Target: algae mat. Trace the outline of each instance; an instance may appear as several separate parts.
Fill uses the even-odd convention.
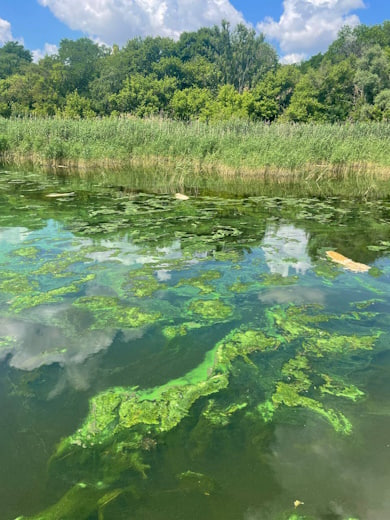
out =
[[[231,198],[200,192],[188,198],[134,191],[130,185],[3,170],[0,174],[0,396],[2,411],[0,431],[0,518],[42,520],[200,519],[289,520],[380,520],[390,517],[390,434],[390,201],[361,201],[353,199],[252,196]],[[328,259],[328,250],[366,266],[365,272],[353,272]]]

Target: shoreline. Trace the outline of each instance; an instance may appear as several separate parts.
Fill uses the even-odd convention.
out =
[[[261,180],[285,181],[298,180],[313,180],[317,182],[323,179],[328,180],[353,175],[369,177],[376,179],[390,179],[390,166],[373,163],[343,163],[334,164],[330,163],[316,164],[307,163],[299,167],[289,169],[272,165],[261,165],[257,168],[245,166],[235,167],[219,161],[202,161],[186,156],[171,157],[165,156],[131,156],[126,159],[98,158],[85,159],[79,158],[48,159],[37,153],[24,155],[19,153],[6,152],[0,156],[0,167],[28,167],[39,168],[43,170],[60,170],[74,172],[92,171],[96,169],[107,168],[116,171],[122,171],[128,168],[163,168],[177,171],[185,168],[189,170],[188,174],[193,173],[200,175],[206,174],[210,175],[215,174],[222,178],[230,178],[239,177],[250,180],[254,179]]]

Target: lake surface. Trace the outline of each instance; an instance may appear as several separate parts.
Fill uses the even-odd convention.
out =
[[[175,520],[284,520],[314,519],[333,520],[388,520],[390,512],[390,201],[255,195],[236,198],[200,190],[187,201],[177,201],[172,194],[145,193],[123,183],[22,172],[0,172],[0,518],[10,520],[18,517],[47,520]],[[371,267],[369,273],[352,273],[326,259],[330,249]]]

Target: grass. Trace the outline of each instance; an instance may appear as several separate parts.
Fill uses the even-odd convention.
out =
[[[177,177],[193,174],[213,173],[225,179],[239,177],[247,179],[272,178],[281,182],[296,177],[317,182],[327,179],[352,176],[364,179],[362,190],[370,189],[373,179],[390,177],[390,126],[386,123],[366,123],[335,125],[323,124],[268,124],[237,121],[209,124],[196,122],[184,123],[160,119],[141,119],[121,117],[87,120],[37,119],[0,119],[0,158],[4,164],[22,165],[28,162],[35,165],[85,169],[105,167],[112,169],[133,166],[148,168],[157,166],[161,170],[171,171]]]

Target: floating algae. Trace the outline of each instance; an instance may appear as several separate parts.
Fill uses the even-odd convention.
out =
[[[232,315],[233,311],[232,307],[220,301],[221,300],[212,299],[210,300],[193,300],[189,306],[189,312],[192,314],[198,315],[207,320],[224,320],[228,318]]]
[[[189,331],[201,328],[202,324],[195,322],[186,322],[179,325],[166,326],[162,330],[163,335],[170,340],[179,337],[186,336]]]
[[[209,351],[200,365],[182,377],[155,388],[144,390],[122,387],[110,389],[91,399],[88,416],[77,432],[61,442],[51,463],[60,465],[64,461],[83,468],[92,456],[95,464],[101,459],[94,476],[96,482],[104,482],[105,490],[114,487],[122,472],[130,470],[145,477],[148,469],[142,454],[149,443],[158,444],[161,437],[176,428],[189,413],[195,402],[205,397],[219,394],[227,389],[234,372],[235,362],[240,358],[256,371],[258,367],[249,356],[273,356],[278,349],[291,348],[302,333],[307,337],[306,343],[295,347],[295,355],[282,365],[275,383],[265,402],[257,406],[257,410],[266,422],[271,421],[278,409],[305,409],[326,419],[336,432],[348,435],[352,430],[352,424],[343,413],[322,403],[321,398],[328,395],[337,398],[346,398],[354,401],[363,397],[363,393],[353,385],[344,383],[340,377],[324,374],[321,366],[316,371],[316,363],[322,359],[323,352],[331,352],[333,347],[339,356],[355,349],[371,350],[378,336],[357,338],[329,333],[318,327],[319,323],[327,322],[327,315],[315,315],[316,306],[283,308],[278,306],[268,311],[266,332],[254,329],[235,329]],[[252,404],[245,401],[221,405],[211,398],[202,413],[203,420],[218,428],[226,427],[237,412],[245,409]],[[328,346],[310,350],[305,345],[310,339],[325,340]],[[98,300],[96,305],[87,304],[95,312],[117,304],[112,302]],[[98,492],[94,509],[87,508],[88,514],[98,509],[101,496]],[[49,511],[60,512],[63,499]],[[190,472],[182,479],[195,480],[196,474]],[[319,388],[314,385],[313,377],[323,381]],[[32,518],[51,519],[50,513]],[[104,316],[103,323],[109,318]]]
[[[140,308],[126,305],[120,302],[117,298],[101,296],[93,296],[89,297],[82,297],[76,300],[73,304],[74,307],[88,312],[94,317],[94,322],[90,329],[97,330],[101,330],[113,328],[135,328],[154,323],[161,318],[161,314],[157,312],[150,312],[142,311]]]
[[[0,292],[11,295],[18,295],[30,292],[37,288],[38,285],[36,281],[33,280],[31,281],[29,276],[25,274],[11,271],[0,271]]]
[[[68,285],[46,291],[34,291],[29,294],[22,294],[13,299],[9,309],[15,313],[20,313],[21,311],[35,307],[39,305],[57,302],[62,300],[63,297],[70,294],[78,293],[82,285],[87,283],[95,278],[95,274],[90,274]]]
[[[218,271],[206,271],[202,273],[197,277],[189,278],[185,278],[181,279],[177,286],[177,287],[186,286],[190,286],[195,288],[199,290],[201,294],[208,294],[213,293],[215,289],[209,282],[217,280],[221,278],[221,273]]]
[[[360,443],[365,410],[375,398],[367,380],[378,372],[374,361],[385,353],[389,341],[378,329],[388,330],[388,271],[385,244],[388,240],[389,204],[379,202],[370,207],[352,201],[266,197],[235,199],[192,196],[189,202],[178,204],[170,194],[157,196],[128,190],[128,185],[96,187],[96,177],[79,187],[73,177],[55,186],[47,185],[30,201],[26,192],[37,193],[34,185],[19,184],[12,199],[7,196],[12,187],[0,177],[0,226],[20,225],[18,232],[3,231],[8,245],[0,253],[1,269],[7,274],[0,277],[0,308],[3,330],[0,353],[6,373],[1,389],[13,384],[12,400],[23,400],[24,412],[46,413],[51,435],[45,435],[46,419],[32,436],[32,446],[49,445],[65,431],[76,431],[61,442],[49,465],[49,486],[41,485],[34,504],[19,498],[20,510],[42,511],[33,520],[117,518],[127,513],[137,519],[144,516],[175,517],[179,503],[185,516],[238,518],[252,515],[248,503],[272,519],[297,520],[326,516],[326,506],[298,485],[307,467],[307,453],[296,463],[297,487],[290,490],[285,473],[280,484],[274,466],[287,429],[309,436],[315,433],[319,456],[322,436],[332,438],[337,449],[346,444],[342,436],[356,430]],[[268,230],[285,228],[288,223],[296,236],[285,236],[291,246],[302,235],[302,257],[289,249],[279,270],[276,262],[264,263],[264,237]],[[344,248],[367,265],[378,261],[382,276],[375,280],[343,270],[341,265],[327,261],[324,252]],[[78,192],[77,203],[62,203],[44,198],[48,192]],[[305,506],[292,510],[294,498],[305,500]],[[76,372],[81,385],[75,390],[71,382]],[[324,468],[320,462],[317,480],[321,485]],[[66,404],[77,403],[69,419]],[[61,224],[43,228],[48,218]],[[36,246],[38,253],[26,256],[29,246]],[[21,368],[28,383],[19,395],[22,386]],[[54,408],[61,420],[50,423]],[[13,506],[6,503],[11,517],[17,516]],[[63,393],[62,379],[68,377],[69,385]],[[88,416],[82,420],[90,394]],[[59,500],[52,508],[45,509],[48,502]],[[20,310],[10,308],[19,298]],[[381,250],[367,248],[367,244],[376,244]],[[282,517],[277,511],[291,507]],[[67,292],[76,283],[78,292]],[[26,249],[25,256],[12,253]],[[24,189],[24,202],[17,191]],[[43,448],[38,456],[45,462]],[[289,465],[288,457],[278,463]],[[340,511],[340,520],[349,516]],[[28,420],[23,435],[30,429]]]
[[[39,252],[39,249],[35,247],[25,247],[13,251],[13,254],[27,259],[36,259],[37,256]]]

